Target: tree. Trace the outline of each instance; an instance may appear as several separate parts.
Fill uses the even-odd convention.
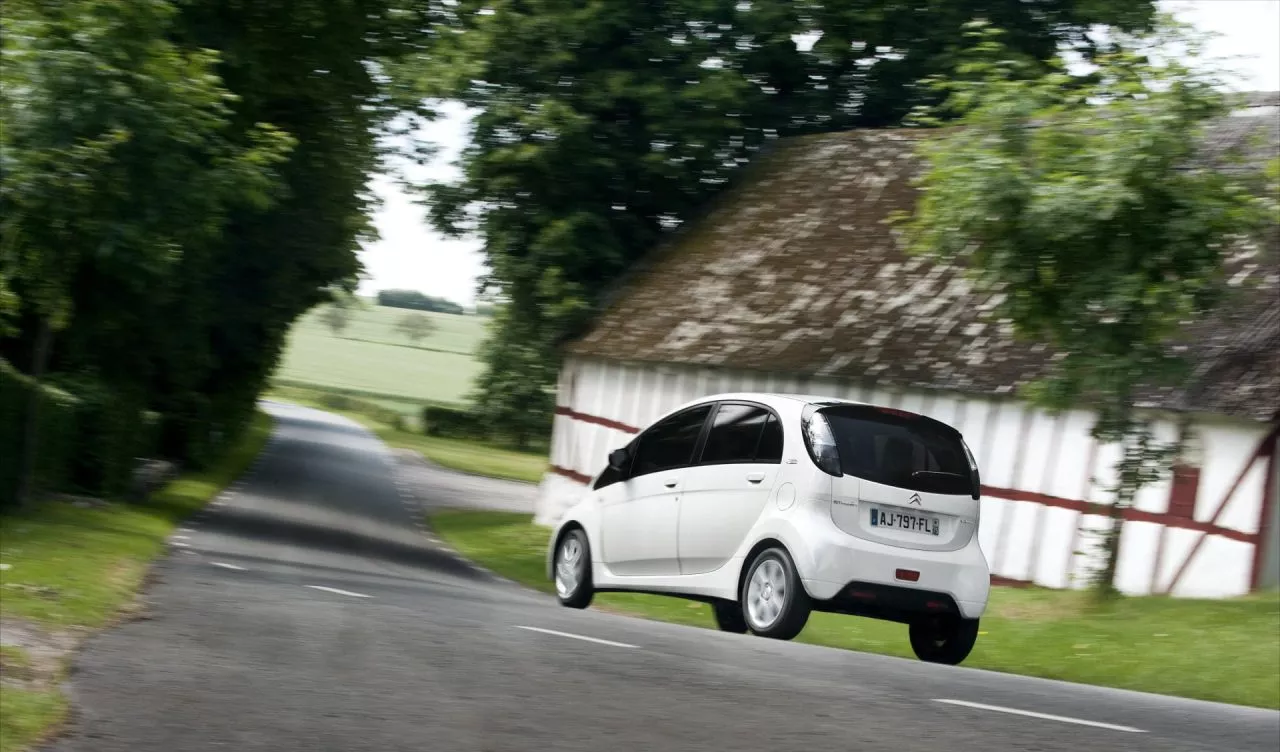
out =
[[[522,336],[508,336],[495,329],[485,356],[488,370],[526,361],[533,350],[553,359],[552,367],[537,369],[540,390],[553,386],[557,347],[585,327],[611,284],[672,231],[696,216],[759,150],[776,137],[838,128],[889,126],[933,94],[914,83],[919,77],[949,69],[966,19],[987,12],[1014,30],[1012,45],[1035,58],[1049,57],[1062,42],[1090,53],[1085,30],[1095,23],[1143,24],[1153,10],[1149,0],[1098,3],[1085,0],[1049,0],[1032,4],[994,0],[885,1],[818,0],[801,4],[785,0],[709,3],[680,0],[663,3],[612,1],[565,3],[542,0],[495,3],[461,0],[448,18],[452,26],[433,49],[431,79],[439,95],[455,97],[477,110],[472,139],[460,158],[461,180],[427,188],[433,224],[444,233],[481,235],[489,273],[485,283],[509,302],[504,326],[519,326]],[[524,408],[510,394],[485,388],[481,402],[507,401],[512,411]],[[796,43],[795,36],[821,34],[811,49]],[[507,381],[496,374],[485,382],[506,389]]]
[[[123,386],[116,402],[138,403],[146,392],[139,380],[148,376],[158,316],[186,265],[200,265],[234,209],[261,210],[270,202],[277,172],[294,141],[263,122],[244,122],[232,133],[232,98],[215,73],[218,56],[209,50],[187,50],[170,41],[176,9],[168,2],[117,3],[104,0],[72,0],[61,4],[15,3],[6,6],[0,111],[3,115],[4,179],[0,184],[4,296],[11,323],[1,354],[29,367],[38,383],[52,364],[68,372],[67,364]],[[23,444],[27,480],[38,449],[38,401],[32,398]],[[62,353],[54,353],[55,337],[63,339]],[[102,356],[79,360],[89,349]],[[26,480],[20,498],[31,490]]]
[[[402,69],[404,59],[424,52],[438,13],[432,0],[302,0],[287,6],[244,2],[233,7],[203,0],[70,0],[58,3],[12,0],[3,5],[0,109],[0,356],[39,377],[97,395],[92,402],[111,413],[112,435],[132,438],[144,432],[125,430],[148,410],[160,414],[160,454],[199,466],[244,428],[297,316],[353,287],[361,269],[356,252],[371,236],[369,179],[407,139],[414,158],[426,152],[404,136],[430,115]],[[82,459],[108,450],[125,461],[156,449],[80,434]],[[36,444],[33,431],[22,444],[29,455]],[[27,410],[27,421],[39,425],[37,411]]]
[[[1225,297],[1224,261],[1232,240],[1260,228],[1267,215],[1251,178],[1207,164],[1202,136],[1207,122],[1227,111],[1216,73],[1198,62],[1184,63],[1167,52],[1181,46],[1195,56],[1199,39],[1166,18],[1154,32],[1137,36],[1112,31],[1112,43],[1095,58],[1096,69],[1082,76],[1069,75],[1061,59],[1043,64],[1020,55],[1006,45],[1007,36],[980,23],[971,27],[975,43],[955,76],[934,82],[947,96],[940,109],[961,117],[956,127],[923,142],[922,199],[906,228],[911,247],[919,253],[966,266],[979,284],[1007,293],[995,314],[1010,320],[1020,336],[1048,344],[1059,355],[1026,395],[1054,410],[1085,402],[1097,411],[1094,438],[1121,448],[1117,479],[1110,489],[1112,525],[1103,539],[1104,564],[1094,580],[1101,593],[1113,593],[1123,514],[1140,488],[1161,477],[1177,449],[1177,442],[1159,441],[1136,403],[1154,387],[1186,384],[1187,365],[1174,348],[1187,321],[1205,316]]]
[[[345,307],[334,304],[329,304],[325,309],[322,315],[325,325],[332,331],[335,336],[341,334],[345,329],[349,322],[349,312]]]
[[[404,316],[397,325],[397,329],[413,343],[416,344],[421,340],[431,335],[435,330],[435,325],[426,315],[418,313],[412,313]]]
[[[465,313],[462,306],[452,301],[427,295],[415,290],[390,289],[379,291],[377,295],[377,304],[381,306],[401,308],[459,315]]]

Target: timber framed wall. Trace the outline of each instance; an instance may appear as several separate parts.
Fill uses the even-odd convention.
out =
[[[964,433],[982,469],[984,485],[979,532],[981,545],[998,581],[1060,588],[1080,586],[1098,561],[1091,533],[1105,529],[1107,497],[1118,449],[1097,446],[1089,435],[1094,416],[1085,410],[1053,416],[1012,398],[977,397],[945,392],[903,391],[804,377],[570,358],[561,371],[551,450],[551,469],[541,485],[535,518],[550,525],[602,467],[609,451],[625,444],[642,427],[682,403],[708,394],[737,391],[763,391],[827,395],[916,411],[954,425]],[[1200,457],[1162,482],[1145,488],[1126,515],[1116,587],[1128,594],[1169,593],[1181,596],[1217,597],[1243,594],[1280,577],[1280,531],[1275,528],[1277,426],[1230,419],[1202,418],[1192,425]],[[1173,438],[1173,423],[1156,424],[1165,437]]]

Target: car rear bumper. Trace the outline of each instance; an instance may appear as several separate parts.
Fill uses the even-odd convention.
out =
[[[990,571],[975,536],[964,548],[954,551],[919,551],[895,547],[842,535],[829,538],[811,552],[809,566],[802,568],[801,574],[806,590],[819,609],[905,621],[917,613],[954,613],[969,619],[980,617],[985,611],[990,589]],[[918,573],[918,578],[911,580],[911,573]]]

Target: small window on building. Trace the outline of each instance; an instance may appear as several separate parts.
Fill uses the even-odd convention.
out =
[[[1184,519],[1194,519],[1203,458],[1203,448],[1199,434],[1193,431],[1184,437],[1180,454],[1173,464],[1168,507],[1168,515]]]
[[[723,404],[718,409],[701,457],[701,464],[713,464],[780,461],[781,448],[777,448],[778,458],[770,460],[766,457],[773,452],[773,436],[766,445],[769,424],[773,417],[771,412],[762,407],[739,404]]]
[[[711,409],[710,404],[693,408],[669,417],[651,428],[640,437],[632,469],[632,477],[685,466],[691,463],[698,439]]]

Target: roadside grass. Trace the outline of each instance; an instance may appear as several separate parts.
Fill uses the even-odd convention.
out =
[[[57,725],[66,715],[67,703],[62,694],[55,689],[25,689],[3,684],[0,688],[0,752],[14,752],[25,748],[43,738],[51,728]]]
[[[1266,708],[1280,708],[1280,594],[1275,592],[1234,599],[1201,600],[1154,597],[1123,598],[1103,606],[1095,605],[1086,593],[1035,588],[994,588],[977,645],[965,666],[1017,674]],[[501,512],[448,510],[431,515],[430,526],[458,552],[499,574],[543,592],[554,592],[544,570],[549,531],[532,523],[531,515]],[[806,643],[912,658],[905,625],[815,612],[797,640]],[[709,606],[664,596],[598,593],[592,607],[648,618],[714,629]]]
[[[0,601],[0,616],[24,618],[47,626],[98,628],[108,623],[119,613],[141,584],[150,562],[162,552],[166,538],[181,520],[198,510],[249,466],[271,434],[272,419],[259,412],[244,436],[223,459],[206,471],[181,475],[147,500],[139,503],[107,502],[85,508],[55,499],[44,500],[27,509],[0,515],[0,562],[8,564]]]
[[[427,436],[415,431],[398,428],[361,411],[338,409],[325,404],[322,400],[324,393],[296,388],[276,388],[264,395],[268,398],[323,410],[349,418],[367,428],[389,446],[418,452],[441,466],[461,472],[502,479],[534,483],[540,482],[549,465],[545,453],[523,452],[474,441]]]
[[[323,323],[324,306],[317,307],[301,318],[292,328],[277,376],[281,381],[330,389],[379,395],[379,399],[464,405],[482,365],[474,355],[484,335],[487,317],[420,312],[370,305],[366,308],[352,311],[348,327],[337,335]],[[412,343],[396,330],[396,324],[409,313],[422,313],[437,327],[432,334],[418,343]]]

